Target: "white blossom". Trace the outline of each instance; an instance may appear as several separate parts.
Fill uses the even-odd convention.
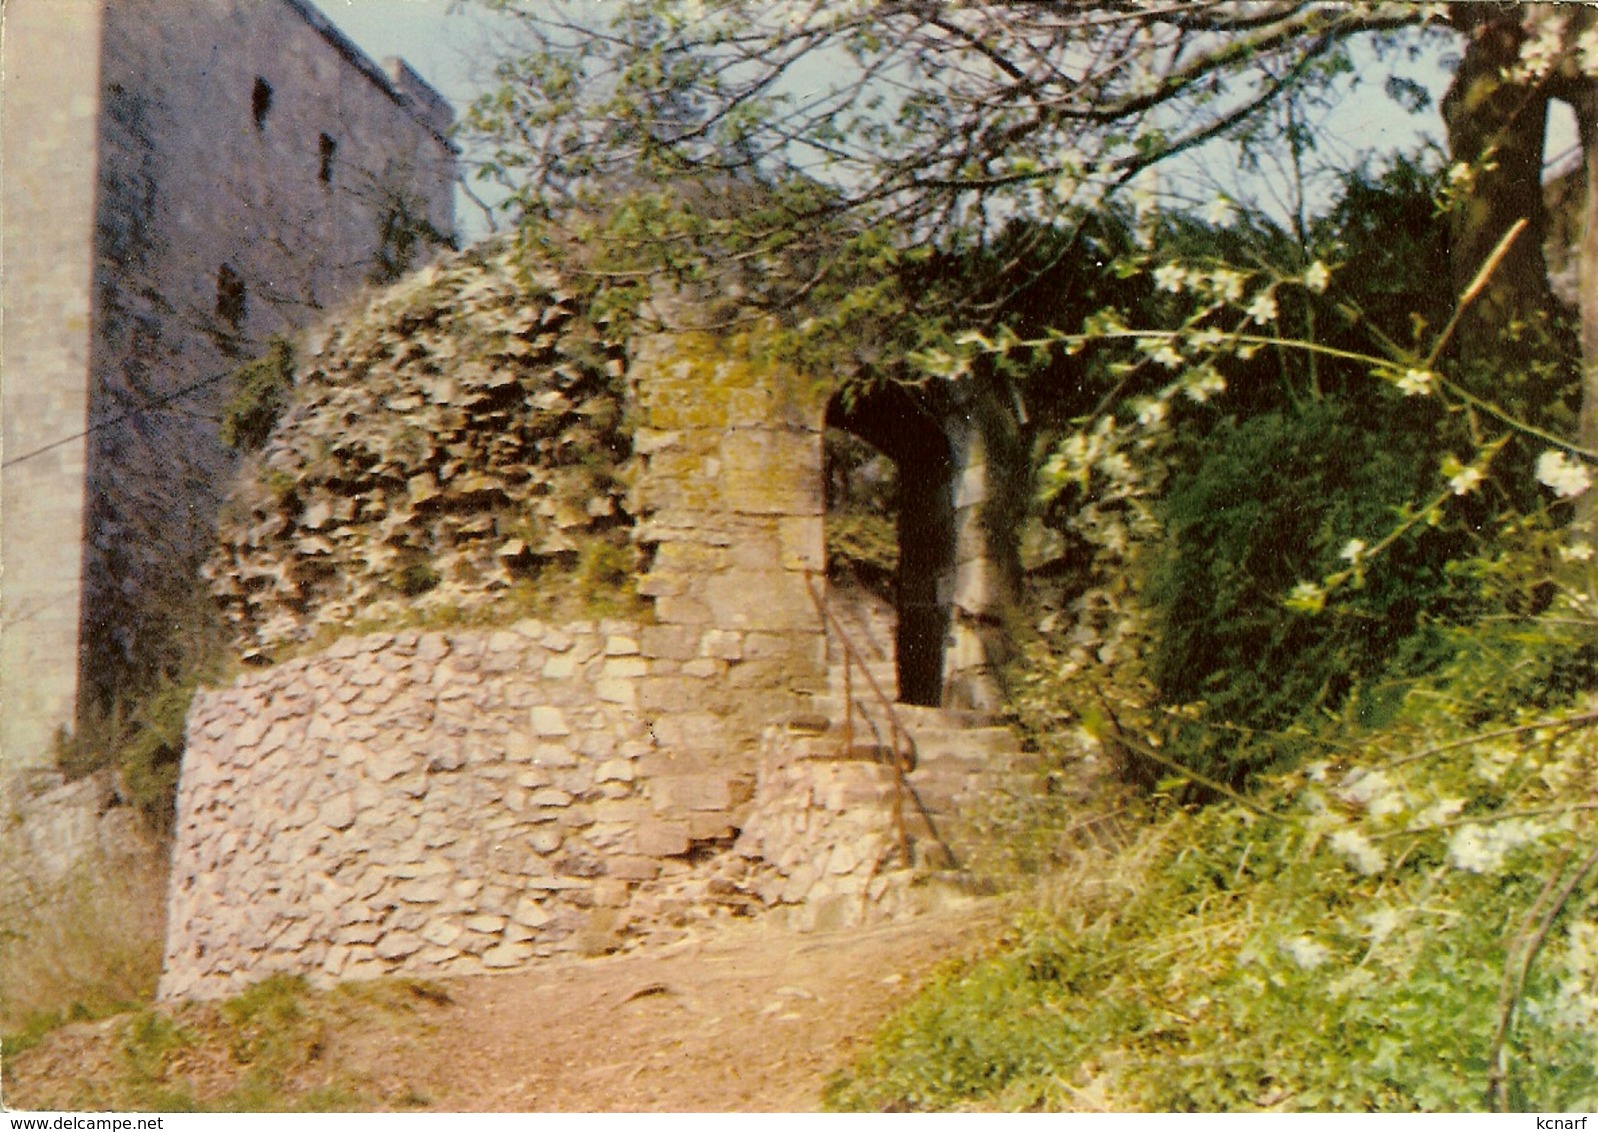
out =
[[[1404,810],[1407,804],[1401,791],[1395,785],[1385,772],[1357,770],[1349,775],[1338,788],[1338,796],[1347,803],[1362,807],[1375,817]]]
[[[1539,456],[1536,466],[1536,477],[1541,483],[1550,488],[1560,497],[1573,498],[1582,494],[1591,486],[1591,477],[1584,466],[1571,460],[1564,452],[1556,449],[1548,449]]]
[[[1226,339],[1225,333],[1216,327],[1204,327],[1191,335],[1189,340],[1193,346],[1199,349],[1213,349],[1221,345]]]
[[[1330,950],[1323,944],[1305,935],[1300,935],[1284,941],[1280,945],[1282,950],[1300,967],[1307,970],[1312,970],[1323,965],[1330,956]]]
[[[1416,368],[1409,368],[1396,380],[1396,387],[1405,397],[1428,394],[1431,390],[1431,386],[1435,375],[1429,371]]]
[[[1362,875],[1373,875],[1384,870],[1387,864],[1385,856],[1368,838],[1363,832],[1357,829],[1344,829],[1332,835],[1329,842],[1333,850],[1348,860]]]
[[[1415,823],[1417,827],[1428,828],[1441,825],[1453,820],[1465,807],[1465,800],[1457,798],[1445,798],[1438,801],[1416,816]]]
[[[1454,495],[1463,496],[1475,490],[1483,481],[1483,472],[1475,466],[1469,466],[1464,468],[1449,479],[1449,485]]]
[[[1368,925],[1371,940],[1373,944],[1380,943],[1393,933],[1402,921],[1402,916],[1397,910],[1385,905],[1379,905],[1359,917]]]
[[[1560,549],[1560,556],[1565,561],[1585,562],[1593,558],[1595,551],[1591,544],[1583,540],[1579,540],[1568,546]]]
[[[1173,263],[1167,263],[1162,265],[1154,271],[1153,276],[1157,289],[1175,294],[1181,293],[1188,276],[1187,270],[1179,264]]]
[[[1245,277],[1242,273],[1226,268],[1221,268],[1211,274],[1210,283],[1217,295],[1227,302],[1235,303],[1241,300],[1244,292]]]
[[[1303,278],[1304,287],[1316,294],[1324,293],[1330,283],[1330,271],[1323,262],[1317,260],[1306,269]]]
[[[1151,398],[1134,403],[1138,423],[1145,428],[1152,428],[1162,424],[1167,415],[1168,407],[1164,400]]]
[[[1568,19],[1563,13],[1543,12],[1537,15],[1533,26],[1527,29],[1529,34],[1521,46],[1517,66],[1511,70],[1511,76],[1515,81],[1524,82],[1544,78],[1552,71],[1563,51],[1564,34]]]
[[[1578,67],[1583,75],[1589,77],[1598,77],[1598,22],[1583,31],[1575,43]]]
[[[1352,564],[1357,564],[1362,558],[1368,548],[1364,540],[1355,538],[1348,541],[1339,553],[1340,557]]]
[[[1177,369],[1185,365],[1185,358],[1167,342],[1151,355],[1153,361],[1168,369]]]
[[[1259,325],[1265,325],[1276,319],[1278,315],[1278,306],[1274,296],[1270,291],[1265,291],[1256,296],[1246,312],[1252,322]]]
[[[1205,367],[1184,384],[1184,391],[1189,398],[1198,403],[1205,403],[1214,395],[1224,392],[1226,388],[1225,378],[1213,368]]]
[[[1233,203],[1224,196],[1217,196],[1206,209],[1205,219],[1208,224],[1215,227],[1224,227],[1230,224],[1236,215]]]
[[[1300,581],[1291,591],[1286,602],[1289,607],[1309,612],[1317,612],[1324,608],[1326,593],[1320,585],[1309,581]]]
[[[1500,871],[1509,852],[1521,846],[1537,841],[1548,831],[1545,826],[1527,819],[1511,819],[1488,824],[1473,824],[1460,827],[1449,841],[1448,861],[1460,870],[1487,875],[1495,874]]]

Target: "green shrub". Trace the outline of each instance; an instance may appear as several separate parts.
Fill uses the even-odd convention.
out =
[[[1434,457],[1370,427],[1336,402],[1316,401],[1296,409],[1219,422],[1204,438],[1202,458],[1172,474],[1165,496],[1155,505],[1165,536],[1149,559],[1142,591],[1152,610],[1150,676],[1164,705],[1203,704],[1203,720],[1251,730],[1279,731],[1339,710],[1358,686],[1388,671],[1425,618],[1446,615],[1455,597],[1446,564],[1471,547],[1458,531],[1423,526],[1389,548],[1356,589],[1323,616],[1310,618],[1283,606],[1283,599],[1301,579],[1323,576],[1349,564],[1339,556],[1355,533],[1385,532],[1402,506],[1417,497],[1433,472]],[[1236,783],[1253,768],[1257,755],[1224,740],[1204,750],[1206,772]],[[1406,656],[1420,664],[1429,659],[1413,650]]]
[[[251,451],[263,446],[287,406],[294,379],[295,358],[292,345],[286,338],[274,337],[261,357],[238,368],[233,375],[233,393],[223,411],[220,430],[221,440],[234,450]]]
[[[991,957],[948,972],[886,1025],[866,1054],[828,1089],[829,1104],[848,1109],[1045,1108],[1229,1111],[1268,1108],[1319,1111],[1585,1110],[1598,1101],[1598,923],[1594,919],[1593,821],[1570,785],[1587,781],[1598,762],[1598,736],[1577,716],[1572,725],[1505,734],[1391,730],[1351,745],[1342,757],[1278,778],[1247,803],[1168,812],[1125,849],[1055,886],[1058,897],[1017,926],[1018,942]]]

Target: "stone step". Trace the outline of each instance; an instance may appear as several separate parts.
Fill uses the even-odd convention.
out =
[[[1004,727],[986,726],[964,729],[912,730],[919,759],[924,765],[939,762],[980,765],[1021,754],[1020,744],[1013,732]]]
[[[991,726],[997,722],[997,717],[988,712],[930,707],[900,703],[893,703],[893,713],[905,730],[917,735],[936,730],[961,730]],[[854,718],[858,727],[863,719],[873,722],[886,734],[886,711],[869,693],[863,696],[856,689]],[[845,717],[844,702],[840,693],[814,697],[807,709],[807,713],[828,716],[836,727],[841,726]]]

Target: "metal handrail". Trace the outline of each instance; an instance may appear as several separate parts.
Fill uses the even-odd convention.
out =
[[[906,867],[915,867],[904,819],[903,804],[906,793],[912,798],[932,837],[940,845],[952,865],[955,861],[953,851],[938,831],[931,815],[906,776],[916,765],[917,752],[914,737],[899,719],[892,699],[886,695],[872,674],[868,664],[859,654],[839,617],[816,587],[813,572],[806,570],[805,575],[806,586],[825,628],[830,624],[843,651],[845,715],[843,747],[852,754],[854,743],[853,719],[855,707],[852,689],[852,666],[858,663],[873,695],[882,708],[889,725],[895,788],[893,819],[901,853]]]

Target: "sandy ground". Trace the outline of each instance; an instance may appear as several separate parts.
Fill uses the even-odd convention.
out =
[[[959,897],[938,910],[904,922],[839,932],[798,934],[768,920],[718,922],[666,947],[598,958],[554,961],[526,972],[439,982],[447,998],[419,1003],[413,1024],[371,1023],[358,1015],[330,1035],[323,1069],[329,1076],[362,1081],[388,1107],[416,1111],[807,1111],[818,1108],[826,1082],[866,1045],[879,1024],[944,962],[974,954],[995,938],[1003,917],[994,903]],[[116,1108],[92,1080],[116,1073],[116,1018],[62,1029],[6,1065],[6,1105],[18,1108]],[[197,1096],[221,1095],[238,1073],[222,1051],[198,1051],[179,1068]]]

